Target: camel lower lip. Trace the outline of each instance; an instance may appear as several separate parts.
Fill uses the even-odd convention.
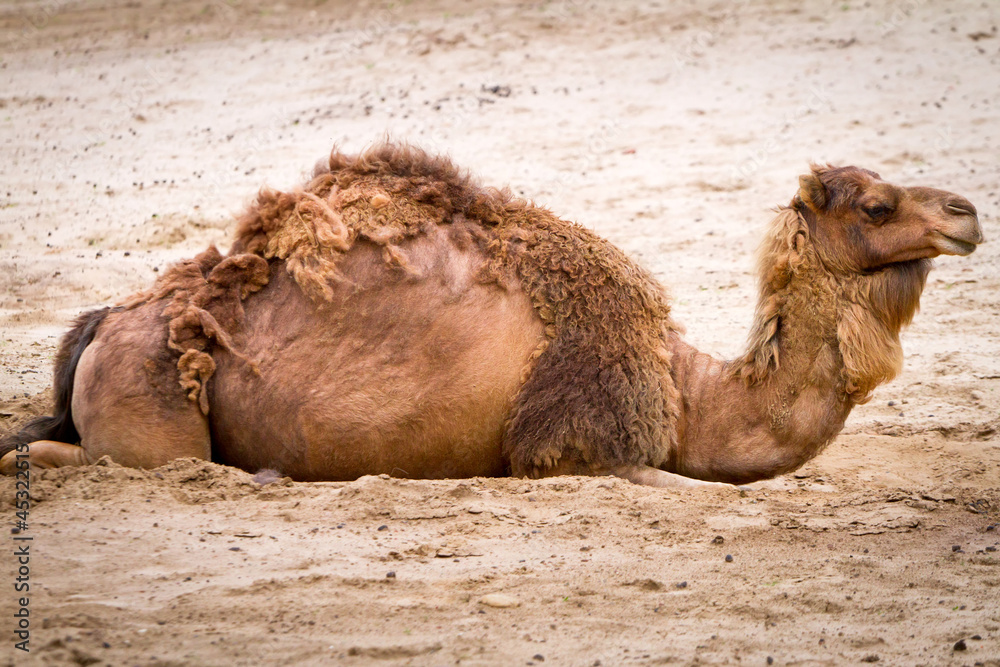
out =
[[[970,241],[946,234],[940,230],[935,230],[931,243],[943,254],[948,255],[971,255],[976,248],[977,242],[981,240],[981,236],[977,234],[973,237],[976,241]]]
[[[971,254],[977,248],[976,244],[942,234],[938,249],[944,253],[963,256]]]

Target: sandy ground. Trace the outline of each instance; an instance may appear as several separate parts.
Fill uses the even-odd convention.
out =
[[[904,335],[907,368],[853,414],[840,440],[799,472],[738,493],[664,492],[606,478],[411,481],[368,477],[348,484],[255,483],[246,472],[185,460],[154,471],[133,471],[110,464],[35,474],[30,515],[30,654],[14,650],[14,536],[0,550],[0,664],[493,664],[514,665],[777,664],[1000,665],[1000,221],[1000,5],[986,1],[902,0],[895,2],[447,2],[409,3],[43,0],[0,4],[0,430],[48,410],[49,369],[58,337],[75,314],[145,288],[168,263],[227,240],[235,214],[262,184],[290,187],[336,144],[353,151],[388,133],[450,154],[489,183],[504,184],[611,238],[672,287],[676,315],[699,347],[727,357],[739,353],[753,307],[752,252],[771,205],[787,202],[809,161],[859,164],[903,185],[927,184],[964,194],[978,206],[988,242],[969,258],[942,258],[927,284],[921,313]],[[0,503],[13,523],[14,482],[0,479]]]

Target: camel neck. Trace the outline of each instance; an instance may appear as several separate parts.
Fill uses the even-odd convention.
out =
[[[676,473],[708,480],[741,483],[772,477],[795,469],[818,454],[839,433],[854,403],[847,389],[842,359],[837,342],[836,308],[828,301],[837,297],[819,281],[804,277],[799,283],[804,288],[787,290],[774,319],[774,336],[757,343],[768,346],[775,359],[764,376],[749,381],[739,373],[739,360],[728,363],[699,352],[672,333],[673,380],[684,399],[678,421],[678,452],[672,463]]]
[[[746,482],[790,472],[818,454],[839,433],[852,407],[867,401],[876,386],[895,377],[903,365],[899,333],[915,314],[931,263],[927,258],[889,264],[876,271],[859,272],[825,261],[811,241],[810,222],[792,208],[781,208],[769,229],[758,256],[759,298],[746,352],[734,361],[724,362],[700,353],[682,341],[676,333],[668,333],[668,346],[673,352],[672,379],[683,400],[678,417],[678,447],[668,464],[672,472],[711,481]]]

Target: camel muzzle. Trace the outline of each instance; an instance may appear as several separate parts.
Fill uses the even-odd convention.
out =
[[[967,200],[958,196],[954,196],[942,204],[943,214],[939,219],[939,224],[932,230],[933,244],[942,254],[966,256],[974,252],[977,246],[985,241],[975,206]]]

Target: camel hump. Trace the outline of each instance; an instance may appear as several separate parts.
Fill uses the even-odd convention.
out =
[[[351,277],[341,274],[341,260],[358,242],[379,246],[387,264],[408,273],[413,271],[403,247],[411,239],[426,235],[435,227],[466,219],[486,228],[498,226],[514,212],[524,210],[530,206],[507,191],[480,187],[467,172],[458,168],[445,156],[436,156],[404,143],[383,142],[357,155],[347,155],[334,151],[326,164],[318,166],[309,182],[285,192],[264,187],[239,220],[230,255],[245,253],[283,262],[302,290],[318,304],[331,300],[337,285],[351,284]],[[475,234],[469,241],[487,245],[491,238],[486,234]]]
[[[527,295],[545,329],[546,343],[536,351],[510,423],[504,446],[516,471],[544,468],[565,455],[591,463],[661,464],[673,447],[676,404],[669,382],[670,360],[663,352],[666,333],[673,329],[668,296],[658,283],[619,249],[582,226],[559,218],[550,211],[513,195],[510,190],[482,187],[444,156],[437,156],[406,144],[382,142],[355,156],[334,151],[327,164],[318,166],[310,182],[290,192],[264,189],[240,220],[231,254],[247,253],[282,262],[303,291],[319,305],[331,300],[335,283],[353,283],[342,257],[358,242],[381,247],[385,263],[406,273],[419,274],[408,259],[412,240],[440,226],[451,227],[456,246],[475,246],[484,258],[478,281],[506,289],[519,289]]]
[[[41,416],[30,421],[19,431],[0,439],[0,457],[22,445],[41,440],[52,440],[64,443],[76,443],[80,438],[72,418],[71,408],[75,374],[81,355],[94,338],[98,328],[113,309],[106,307],[84,313],[78,317],[73,326],[62,338],[55,362],[54,381],[55,406],[53,416]]]

